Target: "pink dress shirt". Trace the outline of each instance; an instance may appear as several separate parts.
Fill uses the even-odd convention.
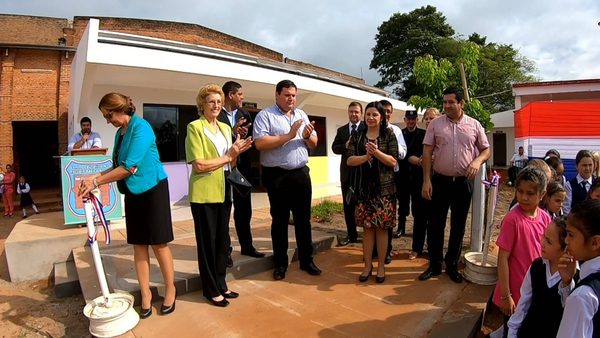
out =
[[[489,148],[489,143],[485,134],[485,130],[479,122],[473,118],[464,114],[458,122],[454,122],[445,115],[438,117],[431,121],[427,129],[423,144],[433,146],[433,155],[435,159],[433,162],[433,171],[444,176],[451,176],[455,177],[467,175],[467,169],[469,165],[479,154],[482,151]]]

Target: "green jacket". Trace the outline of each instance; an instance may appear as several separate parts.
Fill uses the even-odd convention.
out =
[[[211,132],[211,127],[207,119],[203,115],[198,119],[188,124],[185,142],[186,156],[186,162],[191,163],[196,160],[207,160],[217,158],[220,156],[214,143],[214,137]],[[225,199],[225,180],[223,166],[213,171],[204,173],[196,173],[192,170],[190,177],[188,199],[192,203],[223,203]],[[232,141],[232,133],[231,129],[228,125],[221,122],[217,122],[218,127],[227,142],[227,148],[231,147]]]

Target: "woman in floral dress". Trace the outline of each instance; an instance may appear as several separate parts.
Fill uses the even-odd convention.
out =
[[[363,253],[365,266],[359,278],[359,282],[366,282],[372,273],[372,253],[375,242],[379,253],[387,252],[388,228],[395,226],[396,204],[396,190],[393,171],[398,155],[398,143],[392,130],[388,128],[383,107],[378,101],[369,103],[366,107],[364,121],[367,127],[349,141],[347,166],[357,167],[357,177],[355,191],[357,191],[357,202],[355,213],[357,226],[363,226]],[[378,255],[378,261],[376,281],[381,284],[385,279],[385,267],[384,263],[385,255]]]

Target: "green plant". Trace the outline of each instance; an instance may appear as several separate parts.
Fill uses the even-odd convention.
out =
[[[322,223],[331,222],[333,214],[341,214],[343,211],[343,204],[338,202],[331,201],[331,200],[326,199],[311,208],[312,215],[318,222]]]

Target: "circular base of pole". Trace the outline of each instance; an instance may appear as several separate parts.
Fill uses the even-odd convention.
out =
[[[467,280],[476,284],[483,285],[493,285],[497,283],[497,257],[488,253],[487,262],[483,265],[483,253],[479,252],[469,252],[464,255],[465,263],[464,275]]]
[[[105,297],[101,296],[86,304],[83,311],[85,316],[90,320],[89,331],[94,337],[112,337],[121,335],[134,328],[139,321],[139,316],[133,307],[134,300],[131,295],[123,293],[113,293],[108,295],[108,302],[105,301]]]

